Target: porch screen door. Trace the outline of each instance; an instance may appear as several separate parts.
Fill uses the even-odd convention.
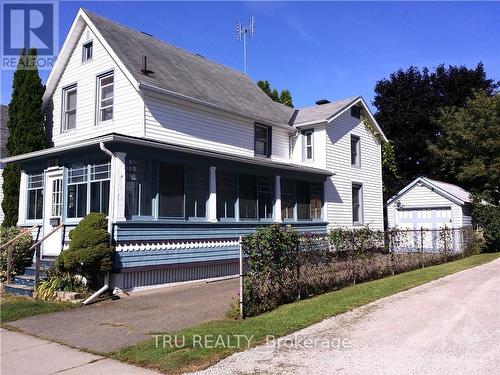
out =
[[[63,195],[62,172],[59,170],[46,172],[47,179],[45,185],[46,189],[44,197],[44,205],[43,230],[44,236],[48,234],[58,225],[57,222],[60,222],[62,214],[62,199]],[[62,236],[63,230],[61,228],[42,243],[42,254],[45,256],[56,256],[62,251]]]

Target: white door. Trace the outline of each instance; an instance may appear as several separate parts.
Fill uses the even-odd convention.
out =
[[[43,227],[43,235],[45,236],[54,230],[58,226],[61,221],[62,205],[62,198],[63,194],[62,187],[62,170],[49,170],[46,174],[44,202]],[[63,228],[60,228],[42,243],[42,256],[56,256],[62,251],[62,242]]]

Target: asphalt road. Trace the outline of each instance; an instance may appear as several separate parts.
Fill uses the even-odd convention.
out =
[[[287,337],[278,345],[274,343],[232,355],[200,374],[405,374],[500,374],[500,258],[493,262],[452,275],[326,320]]]
[[[15,321],[7,324],[26,333],[74,347],[105,353],[114,351],[126,346],[151,338],[150,333],[165,332],[173,332],[206,321],[222,318],[229,307],[232,298],[237,296],[239,279],[230,279],[210,283],[200,282],[179,285],[122,295],[122,299],[105,301],[94,304],[60,312],[30,317]]]

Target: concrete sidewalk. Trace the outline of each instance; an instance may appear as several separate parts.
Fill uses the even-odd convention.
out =
[[[81,374],[132,375],[152,375],[157,373],[153,371],[137,367],[106,358],[83,352],[55,343],[19,333],[0,329],[0,374],[21,375],[70,374],[76,375]]]

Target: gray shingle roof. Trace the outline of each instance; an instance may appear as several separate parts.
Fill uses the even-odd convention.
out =
[[[294,113],[293,109],[272,101],[247,75],[209,60],[201,56],[186,51],[145,34],[114,22],[88,11],[83,10],[106,40],[135,79],[140,83],[148,84],[215,105],[226,109],[277,122],[287,124]],[[143,56],[147,56],[148,67],[153,73],[149,75],[141,74]]]
[[[360,98],[359,96],[355,97],[351,97],[346,99],[340,100],[325,104],[313,106],[313,107],[302,108],[299,110],[294,122],[294,125],[299,125],[302,123],[306,123],[316,121],[325,121],[332,116],[344,109],[352,103]]]
[[[3,158],[7,156],[7,151],[6,146],[8,135],[8,129],[7,125],[8,117],[8,107],[4,105],[0,105],[0,158]]]
[[[440,188],[446,192],[467,203],[472,203],[471,194],[470,192],[456,185],[449,183],[432,179],[426,177],[422,177],[426,180]]]

